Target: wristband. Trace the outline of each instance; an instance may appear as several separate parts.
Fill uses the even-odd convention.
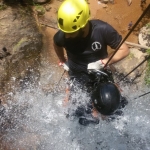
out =
[[[103,65],[105,65],[105,63],[101,60],[103,59],[100,60]]]
[[[58,65],[61,66],[65,63],[63,62],[59,62]]]

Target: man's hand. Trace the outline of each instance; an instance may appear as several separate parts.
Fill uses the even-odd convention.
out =
[[[103,62],[101,61],[103,60],[98,60],[98,61],[91,63],[89,63],[87,69],[91,69],[98,70],[102,69],[104,66]]]
[[[69,68],[67,62],[61,62],[60,61],[59,66],[63,66],[64,70],[69,71]]]

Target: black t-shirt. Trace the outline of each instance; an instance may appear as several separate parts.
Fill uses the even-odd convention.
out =
[[[65,33],[60,30],[54,35],[54,42],[57,46],[64,47],[67,53],[68,60],[68,64],[71,71],[76,72],[87,72],[87,67],[88,63],[94,62],[98,60],[106,58],[108,56],[107,49],[107,45],[111,47],[112,49],[116,49],[120,42],[121,42],[122,38],[114,28],[110,25],[100,20],[91,20],[89,21],[90,25],[90,29],[88,34],[85,38],[73,39],[69,39],[65,38]]]

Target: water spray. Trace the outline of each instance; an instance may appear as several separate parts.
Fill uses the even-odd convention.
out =
[[[133,99],[137,99],[144,96],[148,94],[150,94],[150,92],[146,92],[148,93],[145,93]]]
[[[58,82],[57,86],[59,86],[61,80],[66,71],[65,69],[61,76],[60,80]]]

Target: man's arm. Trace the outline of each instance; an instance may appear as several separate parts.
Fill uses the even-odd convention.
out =
[[[58,46],[54,43],[53,42],[54,49],[60,61],[60,62],[64,63],[62,62],[66,62],[66,59],[64,55],[64,51],[63,47],[60,47]]]
[[[123,43],[116,53],[112,58],[108,64],[112,64],[117,62],[121,60],[127,56],[128,56],[129,53],[129,49],[126,43]],[[102,60],[102,61],[105,65],[107,62],[111,56],[111,54],[109,57]]]

